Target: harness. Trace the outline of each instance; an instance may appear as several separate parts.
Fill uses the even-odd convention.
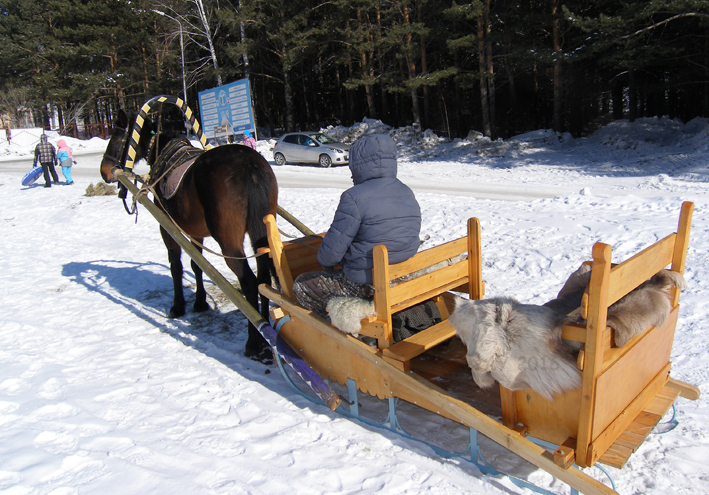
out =
[[[151,167],[148,182],[153,186],[157,184],[162,180],[166,180],[171,171],[188,162],[192,162],[206,151],[193,147],[186,138],[177,138],[170,141],[166,147],[159,154],[157,161]],[[151,140],[151,147],[153,146]]]

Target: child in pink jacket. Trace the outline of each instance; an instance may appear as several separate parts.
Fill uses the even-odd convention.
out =
[[[251,131],[247,130],[245,131],[244,132],[244,139],[242,143],[245,146],[247,146],[255,150],[256,150],[256,142],[255,138],[251,135]]]
[[[75,184],[71,177],[71,166],[73,165],[72,150],[66,143],[64,140],[59,140],[57,144],[58,148],[57,153],[57,158],[62,168],[62,172],[66,180],[66,185],[70,185]]]

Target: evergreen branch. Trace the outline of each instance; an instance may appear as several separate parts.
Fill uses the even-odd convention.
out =
[[[618,39],[628,39],[632,37],[636,36],[642,33],[656,28],[666,24],[674,20],[687,17],[704,17],[709,18],[709,14],[706,14],[694,12],[678,14],[674,16],[652,25],[639,30],[632,34],[623,36]]]

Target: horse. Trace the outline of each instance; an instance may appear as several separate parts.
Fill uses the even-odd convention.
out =
[[[166,198],[161,187],[153,187],[154,201],[187,234],[197,249],[201,252],[203,239],[210,236],[218,243],[227,265],[236,275],[246,300],[255,308],[259,307],[258,285],[271,282],[271,275],[274,271],[272,260],[266,255],[256,257],[257,275],[253,273],[245,257],[244,248],[245,234],[249,235],[254,253],[260,248],[268,246],[266,230],[263,219],[266,214],[276,214],[278,190],[276,178],[268,162],[256,150],[237,144],[217,147],[206,151],[193,147],[185,137],[179,138],[156,132],[154,123],[146,118],[140,130],[135,160],[145,159],[150,166],[153,180],[163,174],[162,169],[193,159],[194,163],[186,172],[175,192]],[[100,166],[101,176],[106,183],[115,182],[114,167],[124,168],[128,153],[130,133],[136,118],[136,113],[127,114],[122,109],[117,117]],[[168,316],[175,319],[186,314],[182,283],[183,270],[180,245],[161,226],[160,233],[167,249],[174,290],[174,300]],[[244,355],[258,361],[266,362],[272,357],[269,346],[250,321]],[[196,279],[196,298],[193,308],[196,313],[208,310],[201,268],[193,260],[191,264]],[[268,300],[261,296],[260,314],[268,321]]]

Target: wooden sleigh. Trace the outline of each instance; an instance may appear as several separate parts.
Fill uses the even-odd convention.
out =
[[[582,373],[582,387],[548,401],[531,390],[484,392],[475,386],[465,359],[465,349],[447,320],[452,311],[456,292],[476,300],[484,297],[479,220],[469,219],[467,236],[421,252],[405,262],[390,265],[383,245],[374,249],[375,316],[363,320],[360,334],[378,339],[376,350],[351,335],[342,334],[328,322],[298,305],[292,293],[293,280],[301,273],[320,270],[315,257],[322,237],[310,236],[283,243],[272,215],[264,219],[268,229],[270,255],[274,262],[282,291],[261,285],[260,291],[279,307],[271,312],[280,336],[322,377],[383,399],[398,398],[470,427],[568,484],[573,492],[592,494],[616,492],[579,469],[601,463],[621,468],[679,396],[694,400],[700,395],[696,387],[670,378],[670,357],[679,307],[679,290],[674,291],[672,312],[661,328],[650,327],[619,349],[612,345],[613,330],[605,325],[608,307],[665,267],[683,274],[687,250],[693,203],[683,203],[678,230],[622,263],[612,264],[610,246],[599,242],[593,246],[591,280],[580,308],[587,324],[564,327],[563,338],[583,344],[577,364]],[[443,321],[401,342],[393,343],[392,314],[426,300],[435,300]],[[420,276],[406,280],[406,276],[424,271]]]

